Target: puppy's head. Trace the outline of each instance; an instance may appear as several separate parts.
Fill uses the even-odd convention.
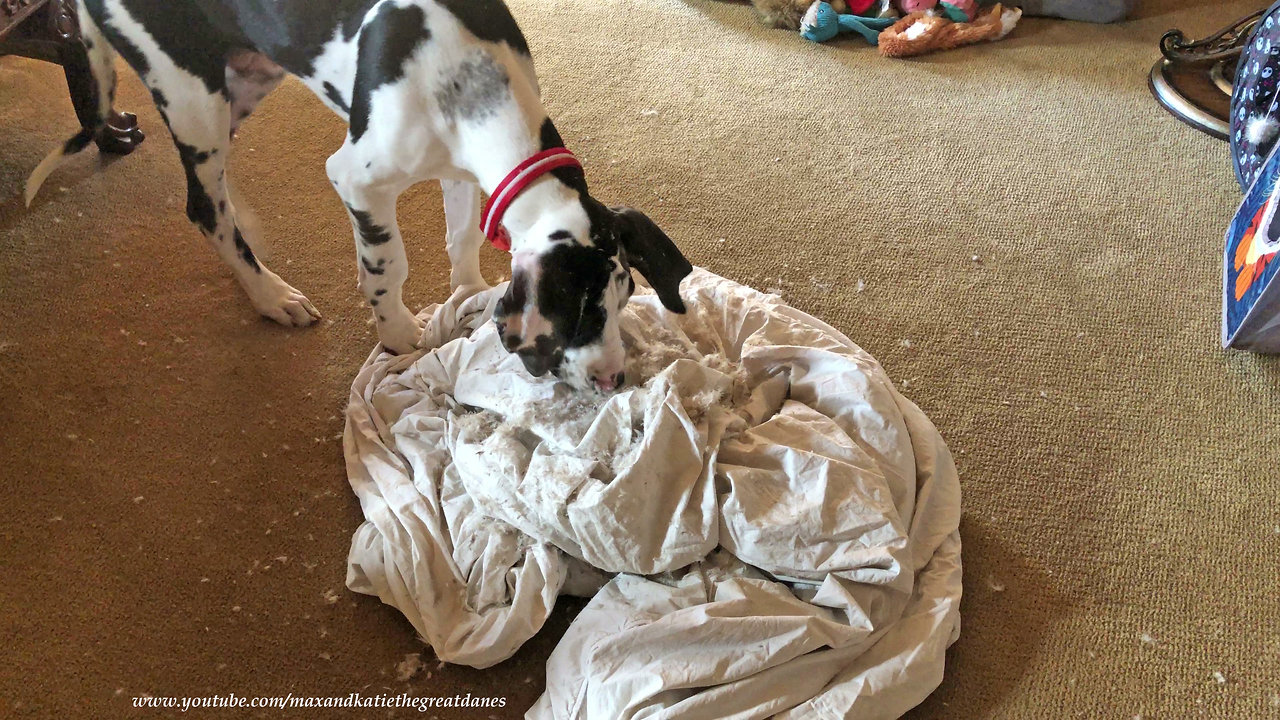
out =
[[[584,195],[585,223],[564,223],[578,228],[556,228],[524,246],[535,248],[513,252],[511,283],[495,310],[495,320],[504,348],[518,355],[529,373],[537,377],[548,373],[580,389],[614,390],[623,384],[625,355],[619,325],[619,315],[635,289],[630,270],[635,267],[656,291],[663,304],[672,312],[683,313],[686,309],[679,295],[680,282],[693,268],[667,236],[645,215],[631,208],[607,208]]]

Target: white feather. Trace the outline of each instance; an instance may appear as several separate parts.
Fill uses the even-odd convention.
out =
[[[1267,115],[1262,115],[1250,119],[1247,124],[1246,137],[1250,144],[1257,146],[1261,146],[1274,139],[1280,129],[1280,121],[1273,116]]]
[[[820,0],[815,0],[806,11],[801,21],[801,31],[810,31],[816,24]]]
[[[1011,32],[1015,28],[1024,12],[1019,8],[1010,8],[1003,11],[1001,18],[1001,31],[997,39],[1003,38]]]

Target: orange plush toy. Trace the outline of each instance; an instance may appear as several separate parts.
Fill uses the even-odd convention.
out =
[[[905,57],[919,55],[985,41],[993,41],[1004,37],[1015,27],[1023,12],[1018,8],[1005,8],[998,3],[985,11],[980,11],[972,22],[955,22],[931,12],[914,12],[901,19],[879,35],[879,48],[882,55],[889,57]]]

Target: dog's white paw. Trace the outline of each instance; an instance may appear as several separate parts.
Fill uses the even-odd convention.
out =
[[[321,318],[320,314],[308,299],[301,293],[273,274],[269,277],[264,277],[262,283],[250,293],[251,300],[258,311],[264,316],[285,326],[300,327],[309,325]]]
[[[488,283],[478,271],[468,272],[460,271],[455,268],[451,271],[450,284],[451,291],[454,292],[463,289],[471,293],[477,293],[491,288]]]
[[[424,327],[423,322],[402,305],[397,310],[379,310],[377,328],[380,341],[388,352],[399,355],[413,352],[421,342]]]

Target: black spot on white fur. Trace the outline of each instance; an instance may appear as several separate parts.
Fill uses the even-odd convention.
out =
[[[234,232],[234,241],[237,251],[244,262],[260,274],[261,268],[252,250],[244,238],[238,226]]]
[[[369,246],[377,246],[385,244],[393,238],[388,229],[377,224],[373,219],[370,213],[352,208],[347,206],[356,223],[362,242]]]
[[[345,114],[350,115],[350,107],[338,88],[331,83],[326,81],[323,86],[326,97],[338,108]]]
[[[209,151],[202,151],[175,138],[174,141],[186,174],[188,195],[186,209],[189,220],[200,227],[207,234],[212,234],[217,228],[219,214],[207,190],[200,179],[197,172],[198,167],[209,160],[210,155]]]
[[[358,141],[368,128],[372,94],[378,88],[403,78],[405,65],[421,44],[429,41],[431,34],[425,24],[426,20],[425,12],[418,6],[399,6],[384,2],[360,31],[359,38],[357,67],[349,120],[351,140]]]

